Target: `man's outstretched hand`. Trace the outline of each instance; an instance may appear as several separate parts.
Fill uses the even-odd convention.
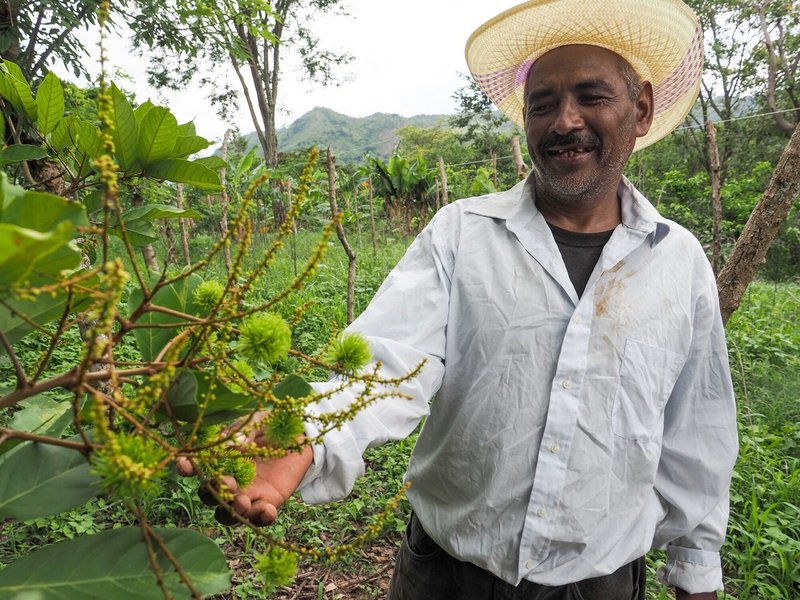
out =
[[[308,446],[304,446],[301,450],[289,453],[285,456],[277,458],[256,458],[256,478],[246,487],[240,489],[233,477],[227,476],[223,477],[223,484],[235,495],[230,507],[236,515],[249,520],[252,524],[261,526],[271,524],[277,517],[279,509],[297,488],[311,464],[314,451]],[[193,476],[197,474],[193,464],[186,458],[178,458],[177,469],[180,474],[186,476]],[[215,516],[223,524],[234,524],[239,522],[226,507],[218,506]],[[204,487],[200,487],[199,494],[204,503],[212,506],[218,504],[213,494]]]

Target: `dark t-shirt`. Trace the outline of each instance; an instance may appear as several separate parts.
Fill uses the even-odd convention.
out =
[[[580,233],[565,230],[548,223],[561,254],[570,278],[579,297],[581,297],[589,278],[602,252],[603,248],[612,235],[613,230],[594,233]]]

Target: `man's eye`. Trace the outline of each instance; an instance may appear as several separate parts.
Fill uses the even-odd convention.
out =
[[[585,96],[581,99],[584,104],[593,105],[600,104],[604,103],[607,99],[605,96],[593,95],[588,95],[590,96]]]
[[[531,114],[542,114],[546,112],[550,108],[550,104],[538,104],[529,106],[528,113]]]

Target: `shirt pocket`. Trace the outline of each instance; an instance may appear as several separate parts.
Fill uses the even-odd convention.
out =
[[[612,414],[612,430],[616,436],[633,441],[654,439],[661,436],[661,428],[660,419],[666,402],[675,384],[685,359],[683,355],[669,350],[649,345],[628,337],[626,341],[620,372],[619,384],[614,399]]]

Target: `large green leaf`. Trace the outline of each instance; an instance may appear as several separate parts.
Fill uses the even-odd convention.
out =
[[[26,193],[25,189],[9,182],[8,176],[4,173],[0,171],[0,222],[2,219],[2,214],[6,206],[16,199],[21,197]]]
[[[70,242],[74,231],[73,226],[65,220],[46,234],[30,229],[6,223],[0,223],[0,287],[10,286],[23,280],[36,267],[41,273],[42,261]],[[72,268],[77,267],[80,262],[80,253],[75,253],[75,260],[70,262]],[[58,270],[65,267],[60,266]]]
[[[128,241],[133,246],[138,247],[157,242],[159,238],[157,233],[151,222],[144,219],[129,220],[125,219],[125,228]],[[108,228],[108,233],[122,239],[122,232],[118,224]]]
[[[200,136],[193,135],[189,136],[178,136],[176,140],[175,146],[170,157],[179,158],[184,158],[190,155],[205,149],[210,145],[210,141]]]
[[[199,158],[192,161],[197,164],[201,164],[206,167],[215,171],[219,169],[227,167],[227,162],[220,157],[211,155],[213,156]]]
[[[35,121],[37,117],[37,105],[32,93],[31,89],[20,67],[16,64],[8,60],[4,60],[0,69],[4,74],[5,79],[10,82],[16,92],[16,103],[14,98],[8,98],[17,109],[23,112],[31,121]]]
[[[143,219],[148,221],[152,221],[158,219],[183,218],[199,218],[203,215],[192,209],[181,209],[171,205],[157,204],[149,204],[144,206],[139,207],[128,210],[123,213],[123,220],[127,223],[128,220],[132,220]]]
[[[82,226],[88,223],[85,208],[79,203],[69,201],[59,196],[41,192],[26,191],[23,195],[18,196],[5,206],[0,213],[0,222],[17,225],[43,233],[47,232],[63,221],[68,221],[74,227]]]
[[[195,288],[202,282],[202,278],[195,273],[174,283],[168,285],[160,289],[151,300],[151,304],[157,305],[187,314],[194,314],[198,312],[198,308],[195,304],[192,297]],[[178,333],[177,328],[134,328],[134,336],[145,361],[152,361],[170,340]],[[161,313],[147,312],[136,321],[138,325],[164,324],[186,322],[177,317]],[[141,304],[143,297],[141,289],[136,289],[130,294],[128,302],[129,316]],[[154,284],[158,278],[154,277]]]
[[[25,144],[13,144],[0,150],[0,164],[5,164],[33,160],[37,160],[47,156],[47,151],[37,146]]]
[[[150,100],[148,100],[137,106],[134,110],[134,116],[137,122],[137,124],[141,126],[142,121],[151,108],[155,106]]]
[[[0,518],[13,518],[21,520],[54,515],[79,506],[100,493],[99,478],[90,472],[90,465],[83,454],[72,449],[44,444],[30,442],[0,457]]]
[[[139,129],[139,136],[137,150],[139,160],[145,166],[151,163],[170,157],[176,144],[177,134],[177,120],[167,108],[155,106],[150,108],[142,120]]]
[[[43,600],[162,600],[165,594],[156,581],[141,530],[137,527],[123,527],[54,544],[40,549],[12,563],[0,572],[0,597],[9,598],[20,592],[39,591]],[[154,532],[165,544],[186,575],[201,595],[205,596],[224,592],[230,585],[230,576],[223,552],[213,541],[193,530],[155,528]],[[191,593],[181,582],[177,571],[164,554],[157,549],[158,561],[165,584],[175,598],[191,598]]]
[[[221,190],[219,175],[204,165],[195,161],[190,161],[182,159],[167,159],[148,165],[145,169],[145,174],[153,178],[175,182],[189,184],[202,189],[215,190]]]
[[[70,129],[75,118],[72,116],[67,116],[59,121],[57,125],[49,135],[48,139],[51,145],[57,150],[62,150],[69,146],[73,143]]]
[[[55,437],[60,437],[73,418],[71,403],[66,401],[58,401],[43,395],[39,395],[19,403],[21,410],[16,411],[6,426],[10,429]],[[4,454],[25,441],[19,438],[13,438],[0,445],[0,455]]]
[[[295,398],[302,398],[308,396],[313,392],[313,388],[301,377],[294,374],[290,374],[272,388],[273,395],[279,399],[283,399],[288,397]]]
[[[91,158],[97,158],[106,152],[103,144],[102,135],[98,127],[91,123],[83,121],[74,120],[72,126],[72,130],[75,140],[75,144],[80,150]]]
[[[179,372],[178,376],[168,392],[167,397],[173,416],[182,421],[193,422],[201,415],[208,417],[225,413],[223,421],[228,421],[255,408],[257,402],[252,395],[233,391],[211,373],[197,370],[184,369]],[[208,419],[204,418],[204,425],[211,424]],[[201,410],[201,404],[205,404],[205,408]]]
[[[62,86],[60,80],[51,72],[48,73],[40,84],[36,94],[37,114],[37,123],[39,131],[42,135],[46,135],[53,131],[63,116],[64,112],[64,95]]]
[[[115,155],[121,168],[129,171],[134,169],[136,165],[137,146],[139,134],[138,127],[131,104],[125,96],[113,83],[110,92],[111,96],[112,118],[111,134],[115,147]]]

